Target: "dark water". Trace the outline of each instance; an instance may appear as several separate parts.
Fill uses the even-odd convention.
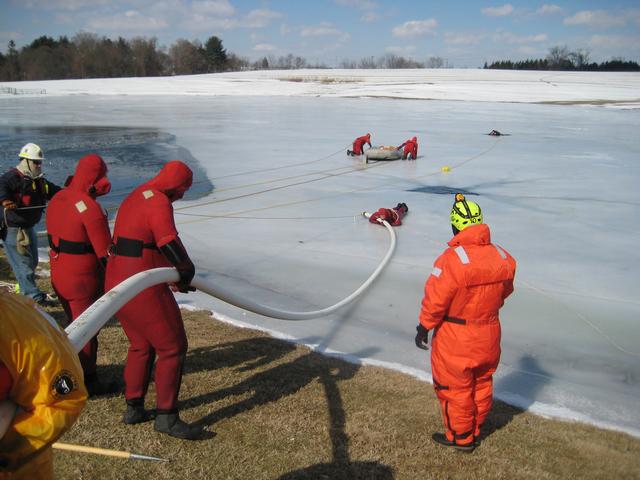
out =
[[[194,171],[194,183],[184,199],[194,199],[208,194],[214,188],[200,165],[187,149],[175,143],[175,137],[168,133],[154,129],[111,127],[99,127],[50,126],[46,127],[0,127],[0,170],[3,172],[17,164],[19,149],[28,142],[39,144],[45,155],[43,171],[47,179],[59,185],[63,185],[66,178],[73,173],[78,160],[86,154],[97,153],[103,158],[109,169],[108,176],[112,184],[111,192],[98,200],[110,213],[110,219],[119,204],[132,189],[156,175],[167,161],[177,159],[184,161]]]

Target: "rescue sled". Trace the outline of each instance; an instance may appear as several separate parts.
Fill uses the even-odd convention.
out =
[[[364,152],[367,161],[372,160],[380,161],[381,160],[385,161],[388,160],[399,160],[402,156],[402,152],[394,146],[377,146],[369,149]]]

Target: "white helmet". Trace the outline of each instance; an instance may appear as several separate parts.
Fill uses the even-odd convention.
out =
[[[19,153],[19,157],[22,158],[31,160],[42,161],[44,160],[44,155],[41,148],[37,145],[33,143],[29,143],[24,145]]]

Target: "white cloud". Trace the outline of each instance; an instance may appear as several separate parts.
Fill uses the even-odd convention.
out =
[[[526,46],[521,46],[516,49],[518,53],[532,57],[536,57],[538,58],[543,57],[545,56],[547,52],[541,50],[534,47]]]
[[[373,22],[379,19],[380,15],[375,12],[370,11],[363,14],[360,18],[361,22],[368,23]]]
[[[220,18],[197,14],[191,14],[181,22],[180,26],[186,30],[191,31],[212,31],[229,30],[237,28],[241,25],[238,20],[231,18]]]
[[[410,56],[416,49],[416,47],[412,45],[405,46],[390,46],[385,48],[385,52],[396,55],[401,56]]]
[[[343,32],[336,28],[330,23],[326,22],[323,22],[316,26],[305,26],[300,29],[300,35],[303,37],[319,37],[323,36],[338,37],[340,41],[347,41],[351,36],[347,33]]]
[[[485,34],[456,33],[453,32],[447,32],[444,39],[445,43],[451,45],[477,45],[485,38]]]
[[[95,18],[88,23],[88,27],[95,30],[109,32],[145,33],[156,32],[165,29],[168,25],[167,21],[162,18],[152,17],[134,10],[130,10],[114,15]]]
[[[108,0],[24,0],[20,3],[22,7],[30,9],[37,9],[58,10],[58,9],[70,11],[76,11],[86,7],[93,7],[103,5],[107,5],[111,2]]]
[[[248,13],[246,19],[246,26],[252,28],[260,28],[267,27],[274,20],[282,18],[284,16],[280,13],[272,10],[266,9],[256,9],[258,10],[253,10]]]
[[[375,2],[368,0],[335,0],[335,3],[342,6],[353,7],[365,10],[376,9],[378,6]]]
[[[274,45],[263,43],[259,44],[254,45],[253,50],[259,52],[269,52],[274,51],[277,49]]]
[[[626,24],[626,18],[623,16],[613,16],[602,10],[591,11],[585,10],[576,13],[575,15],[565,18],[563,22],[566,25],[584,25],[592,27],[605,27],[620,26]]]
[[[394,27],[392,32],[395,37],[411,37],[431,35],[435,35],[435,30],[437,27],[437,21],[434,19],[424,19],[426,20],[412,21],[408,21],[401,25]]]
[[[289,25],[285,24],[281,24],[280,29],[280,34],[283,36],[285,36],[292,32],[293,30]]]
[[[562,9],[560,6],[553,4],[543,4],[536,12],[537,14],[542,15],[553,14],[558,13],[562,11]]]
[[[192,11],[198,14],[209,15],[219,17],[231,17],[235,12],[234,7],[230,4],[228,0],[206,0],[204,1],[197,1],[192,3],[191,6]]]
[[[627,48],[632,48],[637,50],[640,43],[640,39],[637,37],[632,37],[620,35],[593,35],[588,39],[587,44],[593,48],[614,48],[618,49]]]
[[[515,10],[511,4],[507,4],[497,7],[489,7],[481,9],[481,11],[484,15],[491,16],[506,16],[511,14]]]
[[[544,42],[548,40],[548,35],[543,33],[541,34],[525,36],[521,36],[510,32],[501,32],[495,33],[492,37],[493,41],[497,43],[517,44],[521,44],[535,42]]]

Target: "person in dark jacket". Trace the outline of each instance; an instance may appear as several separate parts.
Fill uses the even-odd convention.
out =
[[[45,293],[38,288],[35,281],[35,270],[38,264],[38,253],[37,238],[34,227],[40,220],[47,203],[61,188],[45,179],[41,169],[44,155],[40,147],[32,143],[27,143],[21,150],[19,154],[20,161],[18,165],[3,174],[0,178],[0,206],[1,221],[6,227],[6,232],[3,240],[8,261],[18,282],[20,293],[31,298],[41,305],[48,306],[52,303]]]
[[[107,177],[107,167],[100,155],[90,154],[80,159],[73,176],[66,181],[67,185],[50,201],[46,215],[46,221],[50,250],[49,249],[52,285],[64,309],[67,318],[72,322],[103,294],[106,262],[111,242],[111,237],[106,213],[95,199],[110,192],[111,185]],[[85,383],[90,396],[101,395],[117,391],[119,385],[115,382],[103,382],[98,379],[96,368],[98,341],[96,336],[87,343],[79,353],[80,360],[83,370]]]
[[[203,428],[183,422],[178,416],[178,396],[181,384],[183,365],[188,345],[181,314],[170,285],[161,284],[145,289],[115,314],[130,342],[124,373],[127,409],[123,418],[124,424],[135,424],[151,420],[154,414],[143,407],[150,380],[153,365],[157,355],[155,367],[156,403],[155,430],[182,439],[199,439]],[[136,188],[122,203],[116,217],[113,236],[113,245],[107,266],[105,287],[107,291],[137,273],[154,268],[174,266],[180,275],[180,281],[173,287],[185,293],[192,289],[189,285],[195,273],[195,268],[180,239],[174,222],[172,202],[179,200],[192,184],[192,171],[182,161],[174,160],[167,163],[154,178]]]

